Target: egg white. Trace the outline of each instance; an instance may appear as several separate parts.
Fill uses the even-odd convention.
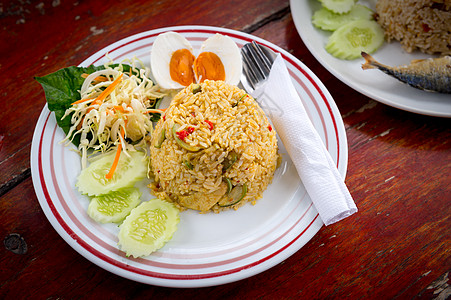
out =
[[[239,84],[242,71],[242,60],[240,50],[234,41],[228,36],[222,35],[217,33],[206,40],[202,43],[199,54],[203,52],[211,52],[217,55],[220,59],[224,67],[225,71],[225,82],[232,85],[237,85]]]
[[[193,48],[187,39],[181,35],[175,32],[167,32],[159,35],[154,42],[151,51],[151,71],[156,83],[165,89],[179,89],[185,87],[171,79],[170,72],[170,67],[169,67],[172,55],[176,51],[180,49],[187,49],[193,54]]]

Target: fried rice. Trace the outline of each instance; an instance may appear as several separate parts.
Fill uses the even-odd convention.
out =
[[[399,41],[404,49],[408,52],[418,49],[425,53],[432,54],[436,53],[444,55],[451,55],[451,0],[378,0],[376,5],[377,19],[378,23],[384,28],[387,41],[394,40]]]
[[[180,91],[173,99],[169,107],[155,127],[151,143],[151,171],[154,181],[150,185],[152,193],[159,198],[174,202],[181,208],[188,208],[204,212],[211,211],[217,212],[231,208],[236,209],[248,202],[253,202],[262,197],[264,191],[271,182],[280,158],[278,151],[276,132],[272,127],[263,111],[254,99],[236,86],[226,84],[222,81],[205,81],[199,85],[193,84]],[[240,202],[223,202],[235,187],[241,191]]]

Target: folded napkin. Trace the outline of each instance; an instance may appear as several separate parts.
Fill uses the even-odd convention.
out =
[[[310,120],[298,94],[293,85],[289,74],[282,57],[278,54],[266,83],[256,89],[252,94],[258,101],[265,112],[270,118],[296,168],[299,175],[312,201],[325,225],[330,225],[347,217],[356,212],[357,208],[335,164]],[[283,111],[276,108],[283,106]]]

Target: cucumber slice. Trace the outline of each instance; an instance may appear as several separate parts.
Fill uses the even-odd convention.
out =
[[[335,13],[323,7],[315,12],[312,18],[312,22],[314,26],[323,30],[334,31],[345,24],[352,21],[361,19],[368,20],[372,20],[374,12],[369,8],[363,5],[355,4],[352,8],[348,13],[340,14]]]
[[[366,20],[355,20],[344,25],[332,33],[325,48],[329,53],[338,58],[350,60],[362,57],[361,56],[361,52],[373,53],[375,51],[384,43],[384,31],[376,21]]]
[[[92,198],[88,207],[87,212],[91,218],[100,223],[117,223],[122,221],[131,211],[134,208],[140,203],[141,191],[137,188],[124,188],[104,195],[100,195]]]
[[[148,255],[164,246],[164,244],[172,238],[173,234],[176,230],[179,222],[179,210],[173,204],[163,200],[157,199],[153,199],[142,203],[131,211],[130,215],[126,217],[120,228],[118,236],[119,240],[118,244],[123,251],[129,256],[139,257]]]
[[[356,0],[320,0],[320,1],[325,8],[335,13],[336,13],[340,14],[349,12],[354,4],[358,1]]]
[[[86,194],[90,196],[107,194],[110,192],[126,187],[131,187],[138,181],[146,177],[147,171],[147,158],[145,153],[138,151],[134,152],[128,151],[129,157],[123,153],[120,156],[117,167],[112,179],[106,179],[105,176],[109,171],[113,162],[115,156],[115,152],[108,153],[97,160],[92,162],[87,168],[83,169],[77,179],[76,186],[82,194]]]

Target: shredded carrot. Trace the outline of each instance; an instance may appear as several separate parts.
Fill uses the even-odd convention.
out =
[[[123,113],[127,112],[126,111],[123,106],[117,105],[115,105],[114,108],[114,110],[119,111]]]
[[[144,112],[142,113],[160,113],[160,114],[164,113],[166,109],[149,109]]]
[[[93,101],[90,105],[86,111],[85,115],[82,116],[82,120],[80,122],[77,126],[77,130],[79,130],[82,128],[84,117],[85,119],[86,114],[87,114],[92,110],[95,108],[91,106],[97,104],[99,104],[100,106],[101,102],[102,101],[98,101],[97,99]]]
[[[108,86],[97,98],[92,98],[80,99],[70,104],[73,105],[74,105],[86,102],[90,100],[95,99],[90,105],[99,104],[101,104],[106,97],[113,91],[117,84],[121,81],[123,74],[122,74]],[[105,81],[107,80],[102,80]]]
[[[105,176],[105,178],[109,180],[112,179],[113,176],[118,164],[122,149],[122,145],[123,144],[119,143],[117,148],[115,157],[112,165],[109,171]],[[121,137],[124,138],[125,132],[124,128],[122,126],[121,131]],[[126,126],[127,122],[125,119],[125,122],[124,127]]]
[[[103,102],[104,99],[112,92],[122,79],[123,75],[123,73],[121,73],[107,88],[103,91],[102,92],[96,99],[96,101],[98,100]]]
[[[94,78],[94,81],[104,82],[108,80],[106,77],[101,75],[102,76],[96,76],[98,77]],[[86,73],[83,73],[81,76],[81,77],[86,78],[90,75]]]
[[[96,104],[101,105],[102,103],[102,101],[100,101],[97,99],[95,100],[91,103],[89,108],[87,109],[86,114],[87,114],[92,110],[95,108],[91,106],[96,105],[98,105]]]
[[[109,180],[112,179],[113,176],[118,164],[120,156],[122,149],[122,144],[119,144],[117,148],[116,154],[112,165],[109,171],[105,176],[105,178]]]
[[[85,116],[83,116],[81,120],[77,126],[77,128],[76,126],[77,131],[81,129],[82,128]]]
[[[84,99],[81,99],[76,101],[70,104],[73,105],[74,105],[86,102],[90,100],[94,99],[96,98],[88,98]]]
[[[98,105],[96,104],[100,105],[104,102],[103,101],[97,98],[90,104],[93,105]]]
[[[77,126],[77,130],[79,130],[82,128],[84,117],[85,119],[86,114],[87,114],[92,110],[95,108],[91,106],[97,104],[101,105],[100,104],[103,102],[96,100],[98,99],[94,100],[92,103],[91,102],[89,107],[86,111],[85,115],[83,115],[82,120],[80,122]],[[93,99],[92,97],[91,99]]]

